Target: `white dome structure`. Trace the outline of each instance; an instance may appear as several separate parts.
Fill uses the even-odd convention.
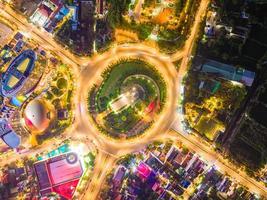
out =
[[[50,112],[45,102],[39,99],[35,99],[28,103],[28,105],[26,105],[24,112],[24,121],[27,128],[32,132],[39,133],[45,131],[48,127],[50,123]]]

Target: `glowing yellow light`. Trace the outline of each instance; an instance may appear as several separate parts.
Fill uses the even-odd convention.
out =
[[[85,149],[86,149],[84,144],[80,143],[82,144],[75,145],[77,144],[71,144],[70,146],[71,150],[77,154],[77,155],[81,156],[85,155]]]

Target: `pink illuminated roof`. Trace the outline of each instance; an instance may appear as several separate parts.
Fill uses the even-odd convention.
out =
[[[62,159],[64,160],[61,160],[54,162],[48,164],[48,168],[52,184],[54,185],[65,182],[71,180],[76,179],[81,177],[83,172],[80,162],[77,162],[73,164],[69,164],[66,159]]]
[[[40,4],[39,11],[43,16],[49,17],[52,13],[53,11],[49,8],[46,6],[42,4],[41,6]]]
[[[142,178],[146,178],[150,175],[151,171],[151,169],[146,164],[142,162],[143,163],[140,163],[137,169],[139,174],[139,176],[140,174]]]
[[[76,154],[72,152],[60,155],[43,161],[37,162],[34,165],[35,171],[37,175],[40,190],[40,194],[44,197],[52,192],[55,192],[61,196],[68,200],[72,199],[74,193],[81,177],[82,177],[83,171],[81,163],[78,157],[75,156]]]
[[[79,180],[74,180],[76,181],[73,181],[57,186],[53,188],[53,191],[67,199],[72,199],[72,197],[79,182]]]

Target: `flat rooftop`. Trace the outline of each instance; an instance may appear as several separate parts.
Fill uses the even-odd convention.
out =
[[[37,176],[41,195],[46,195],[52,192],[55,192],[64,197],[68,199],[71,199],[77,185],[78,185],[79,181],[83,174],[83,170],[82,165],[79,159],[78,155],[72,152],[68,152],[70,153],[63,154],[46,160],[40,161],[34,164],[34,168]]]
[[[9,88],[13,88],[19,81],[19,79],[13,75],[10,75],[8,78],[7,85]]]
[[[26,58],[18,65],[17,70],[24,74],[29,64],[30,60],[29,58]]]

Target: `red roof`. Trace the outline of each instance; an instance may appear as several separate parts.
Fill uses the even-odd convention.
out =
[[[145,111],[148,113],[152,112],[155,108],[156,106],[156,102],[154,101],[150,103],[147,107]]]
[[[53,187],[53,191],[60,195],[61,196],[67,199],[72,199],[74,193],[77,186],[79,182],[79,180],[75,180],[64,184],[58,185],[60,186]]]
[[[49,8],[46,6],[42,4],[39,6],[39,10],[38,11],[43,15],[47,17],[49,17],[51,15],[53,11]]]

